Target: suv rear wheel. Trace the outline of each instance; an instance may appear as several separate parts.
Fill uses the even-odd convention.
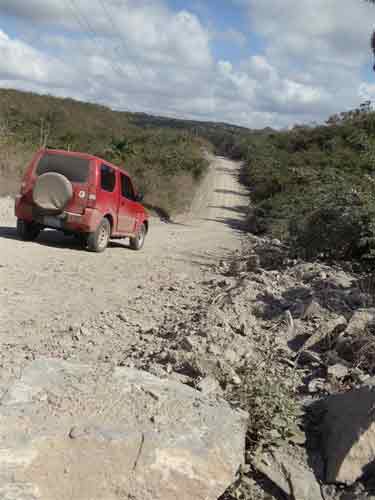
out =
[[[33,222],[28,222],[21,219],[17,219],[17,228],[16,228],[18,236],[23,240],[26,241],[31,241],[35,240],[38,236],[41,230],[41,227],[37,224]]]
[[[86,248],[88,240],[88,236],[87,233],[76,233],[75,232],[74,237],[78,243],[82,248]]]
[[[111,231],[111,227],[110,223],[107,218],[103,218],[95,232],[89,234],[87,240],[87,245],[89,250],[95,252],[103,252],[107,247],[109,242]]]
[[[130,247],[134,250],[139,250],[143,247],[147,231],[146,228],[145,224],[143,223],[140,227],[136,236],[130,238]]]

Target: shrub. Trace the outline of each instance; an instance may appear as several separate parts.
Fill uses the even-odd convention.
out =
[[[313,127],[303,126],[295,127],[291,130],[278,132],[273,130],[239,132],[231,137],[232,145],[226,144],[227,151],[235,151],[243,161],[242,179],[249,187],[253,204],[262,211],[261,226],[278,238],[290,241],[295,252],[306,257],[318,257],[340,259],[361,259],[372,265],[375,253],[375,112],[371,112],[369,106],[338,115],[329,119],[326,125]],[[259,231],[257,221],[251,213],[249,228]]]
[[[296,399],[296,381],[294,371],[289,367],[281,366],[279,362],[280,355],[274,341],[270,339],[267,343],[263,339],[263,358],[261,362],[250,361],[240,369],[238,373],[242,381],[241,385],[231,390],[228,396],[229,401],[243,409],[249,413],[247,440],[247,459],[251,461],[251,456],[272,446],[276,446],[298,433],[298,424],[301,411]]]
[[[321,198],[321,206],[308,214],[293,218],[290,222],[290,239],[295,252],[302,254],[307,258],[317,257],[341,259],[352,259],[371,255],[375,235],[373,231],[373,218],[375,206],[358,193],[353,191],[348,193],[342,193],[338,196],[325,197]]]

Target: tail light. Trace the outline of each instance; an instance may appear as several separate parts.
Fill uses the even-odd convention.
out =
[[[87,198],[87,207],[91,208],[95,208],[96,202],[96,192],[93,190],[89,190]]]
[[[88,182],[87,203],[87,207],[90,208],[94,208],[96,207],[97,195],[97,191],[96,187],[98,184],[98,174],[99,176],[98,169],[96,164],[97,163],[92,161],[90,164],[90,173]]]
[[[23,195],[26,193],[27,183],[26,181],[22,181],[20,189],[20,194]]]

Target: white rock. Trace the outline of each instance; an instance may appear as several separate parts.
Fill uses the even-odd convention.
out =
[[[322,498],[319,484],[312,471],[308,468],[307,464],[302,463],[294,458],[290,450],[276,449],[270,453],[258,458],[254,461],[254,465],[258,471],[265,475],[285,493],[290,498],[294,500],[322,500]]]
[[[320,391],[324,390],[325,386],[325,380],[320,378],[316,378],[316,379],[311,380],[308,385],[308,390],[310,394],[314,394]]]
[[[233,410],[223,401],[206,400],[202,393],[176,382],[155,377],[145,372],[124,368],[110,368],[106,365],[86,365],[41,359],[30,364],[24,371],[21,378],[8,387],[0,409],[0,462],[1,490],[8,493],[1,498],[37,500],[42,499],[55,500],[89,498],[93,500],[128,498],[136,500],[216,500],[234,480],[238,467],[243,463],[247,415]],[[8,491],[16,491],[16,496],[9,496]]]
[[[349,335],[350,336],[358,334],[363,332],[371,323],[375,322],[375,308],[370,308],[368,309],[360,309],[355,312],[350,320],[348,325],[345,331],[345,335]]]
[[[198,383],[197,387],[204,395],[215,394],[222,394],[222,390],[219,383],[215,378],[211,376],[208,376],[204,378]]]
[[[339,380],[347,376],[349,372],[349,369],[344,365],[340,363],[337,363],[337,364],[330,366],[327,369],[327,375],[335,378]]]

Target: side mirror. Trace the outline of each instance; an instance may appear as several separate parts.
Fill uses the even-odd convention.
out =
[[[135,197],[135,201],[138,202],[142,202],[144,198],[144,194],[142,192],[138,192]]]

